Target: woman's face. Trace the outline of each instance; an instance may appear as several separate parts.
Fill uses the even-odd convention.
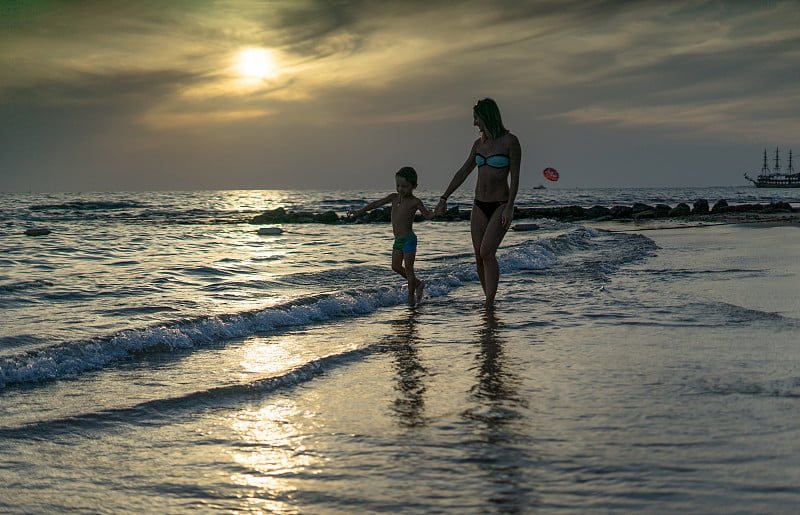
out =
[[[485,132],[486,127],[484,122],[483,121],[478,115],[473,113],[473,125],[477,127],[478,128],[480,132]]]

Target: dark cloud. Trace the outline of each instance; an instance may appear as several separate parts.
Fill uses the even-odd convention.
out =
[[[58,108],[62,106],[69,108],[85,107],[90,110],[116,108],[129,111],[138,109],[157,98],[194,81],[196,77],[189,73],[170,70],[140,72],[136,71],[110,72],[106,73],[76,72],[64,75],[56,79],[42,80],[24,86],[8,87],[0,92],[3,103],[20,107],[29,106],[37,106]]]

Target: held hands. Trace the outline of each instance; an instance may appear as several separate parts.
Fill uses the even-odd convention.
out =
[[[433,213],[434,217],[439,217],[443,216],[446,212],[447,208],[447,204],[446,199],[442,198],[441,197],[435,208]]]

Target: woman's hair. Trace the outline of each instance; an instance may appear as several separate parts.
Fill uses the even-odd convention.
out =
[[[406,166],[400,169],[396,174],[396,176],[404,178],[413,186],[416,187],[418,179],[416,170],[412,167]]]
[[[490,98],[485,98],[478,101],[475,105],[473,109],[474,114],[482,120],[485,125],[490,137],[494,139],[498,138],[509,132],[503,125],[499,109],[495,101]]]

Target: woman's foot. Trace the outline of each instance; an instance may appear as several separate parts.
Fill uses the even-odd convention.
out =
[[[420,280],[415,288],[416,302],[418,304],[422,301],[423,297],[424,289],[424,282]]]

